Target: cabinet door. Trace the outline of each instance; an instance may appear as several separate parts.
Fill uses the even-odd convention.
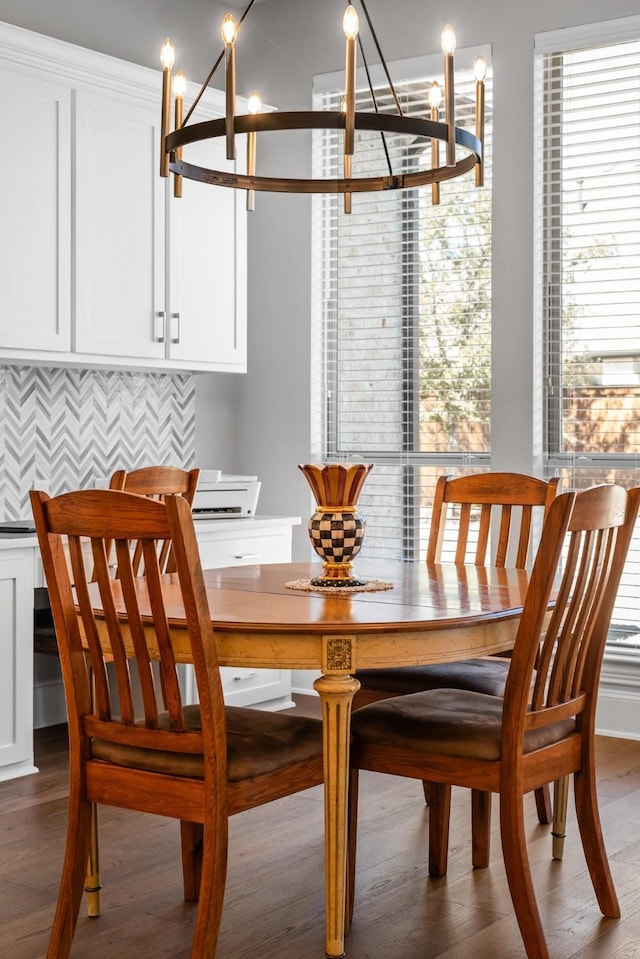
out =
[[[212,365],[215,369],[246,372],[246,193],[241,191],[183,179],[183,197],[170,199],[170,312],[169,325],[170,335],[169,356],[173,359]],[[185,149],[184,160],[220,170],[234,170],[235,163],[226,160],[224,140],[193,144]],[[237,144],[238,158],[242,157],[246,139],[239,136]]]
[[[0,673],[0,781],[36,771],[33,765],[33,614],[34,554],[33,549],[0,550],[0,606],[3,626],[0,632],[0,659],[2,666]]]
[[[202,567],[207,568],[290,562],[292,536],[290,528],[281,530],[264,530],[248,533],[239,533],[234,536],[217,536],[209,532],[199,532],[196,520],[196,528]],[[224,524],[224,519],[217,521]]]
[[[164,308],[164,201],[166,181],[159,177],[159,109],[153,112],[149,107],[117,98],[103,97],[79,91],[76,95],[76,277],[75,352],[104,355],[157,358],[164,357],[162,312]]]
[[[3,185],[0,191],[0,348],[68,351],[70,347],[70,91],[61,85],[13,71],[0,70],[0,121],[4,135],[4,146],[0,154],[0,179]]]

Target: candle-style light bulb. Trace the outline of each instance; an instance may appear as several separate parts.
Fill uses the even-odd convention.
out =
[[[256,171],[256,131],[249,131],[247,138],[247,176],[254,176]],[[260,112],[262,105],[260,94],[254,90],[249,97],[247,104],[247,110],[249,114],[255,115]],[[247,194],[246,210],[252,213],[255,209],[255,191],[252,189],[248,189]]]
[[[456,45],[456,37],[455,32],[451,24],[446,24],[441,33],[441,45],[444,56],[445,98],[445,120],[448,130],[446,149],[446,165],[450,167],[455,166],[456,162],[455,151],[455,104],[453,55]]]
[[[225,46],[229,46],[235,43],[237,33],[237,28],[232,14],[227,13],[223,19],[221,27],[221,35]]]
[[[175,102],[175,129],[178,130],[183,126],[183,119],[184,97],[186,93],[187,85],[186,77],[183,70],[178,70],[175,75],[173,82],[173,87]],[[174,196],[178,198],[182,197],[182,176],[179,174],[174,174]],[[175,151],[176,160],[180,161],[182,158],[182,147],[177,147]]]
[[[447,23],[444,27],[441,34],[441,46],[442,52],[446,55],[453,55],[456,47],[456,36],[454,28],[451,24]]]
[[[483,146],[484,134],[485,89],[485,79],[487,71],[487,65],[484,56],[478,55],[474,62],[474,75],[476,79],[476,136]],[[483,159],[476,164],[475,173],[475,183],[478,188],[484,185],[484,166]]]
[[[485,57],[482,54],[475,57],[473,69],[474,75],[477,82],[481,82],[485,80],[487,71],[487,66]]]
[[[160,176],[169,177],[169,156],[166,151],[165,144],[166,137],[169,131],[170,117],[171,82],[171,71],[175,61],[175,49],[170,39],[166,38],[161,48],[160,59],[163,70],[161,116]]]
[[[343,28],[346,39],[350,39],[355,40],[359,31],[359,18],[356,9],[350,4],[346,9],[343,18]]]
[[[226,127],[226,155],[228,160],[235,160],[235,132],[234,128],[235,112],[235,42],[237,35],[237,29],[235,21],[231,14],[227,13],[223,19],[221,27],[221,34],[225,47],[225,89],[226,109],[225,113]]]
[[[161,47],[160,58],[162,68],[171,70],[175,62],[175,50],[172,41],[167,37]]]
[[[442,98],[442,93],[440,85],[437,81],[433,81],[429,89],[428,98],[430,108],[436,110],[439,108]]]
[[[185,74],[183,70],[178,70],[175,75],[173,81],[174,97],[183,99],[186,93],[187,87],[187,83]]]
[[[248,113],[254,115],[260,112],[262,106],[262,102],[261,97],[258,91],[253,91],[250,95],[248,99],[247,105],[247,109]]]
[[[431,85],[428,92],[428,100],[430,108],[430,120],[433,122],[439,122],[439,109],[442,97],[441,87],[436,80]],[[431,141],[431,165],[433,170],[439,169],[440,164],[440,156],[439,139],[434,137]],[[432,184],[432,204],[437,206],[440,202],[440,183],[435,180]]]

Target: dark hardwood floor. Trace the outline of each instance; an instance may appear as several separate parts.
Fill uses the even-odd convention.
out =
[[[382,957],[405,959],[510,959],[524,956],[502,868],[495,810],[491,867],[485,870],[470,869],[469,797],[460,791],[454,795],[449,876],[434,881],[427,877],[427,813],[419,783],[371,775],[363,775],[356,912],[347,947],[347,959]],[[323,832],[322,791],[317,789],[232,818],[228,880],[218,959],[320,959],[324,954]],[[527,809],[532,870],[551,954],[556,959],[633,959],[640,956],[640,742],[599,738],[599,792],[605,834],[623,914],[621,921],[602,919],[592,891],[572,816],[564,861],[551,862],[549,827],[538,826],[532,797]],[[82,911],[71,955],[76,959],[183,959],[189,956],[194,907],[182,901],[177,823],[109,808],[101,812],[102,916],[89,920]],[[0,784],[0,958],[5,959],[43,959],[57,891],[66,823],[66,744],[63,726],[37,732],[37,762],[40,774]]]

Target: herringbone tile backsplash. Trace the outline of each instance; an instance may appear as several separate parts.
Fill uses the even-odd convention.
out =
[[[191,468],[195,454],[195,381],[192,375],[27,367],[0,367],[0,519],[30,518],[29,489],[36,486],[54,494],[70,489],[92,486],[96,477],[107,477],[117,468],[131,469],[152,464],[168,464]]]

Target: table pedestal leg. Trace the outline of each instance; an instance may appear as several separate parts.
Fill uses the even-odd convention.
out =
[[[342,959],[344,954],[346,858],[347,844],[347,804],[351,702],[361,683],[350,675],[324,675],[313,683],[320,696],[322,706],[324,751],[325,870],[326,910],[326,959]]]

